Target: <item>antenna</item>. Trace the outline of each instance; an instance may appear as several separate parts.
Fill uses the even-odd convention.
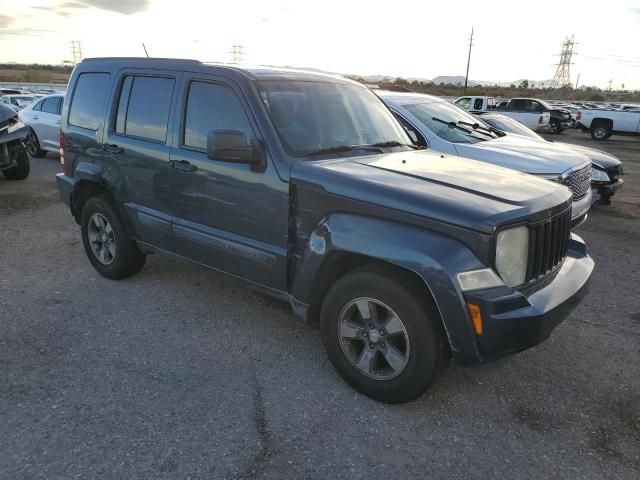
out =
[[[149,54],[148,53],[145,45],[144,42],[142,44],[146,57],[149,58]]]
[[[472,47],[473,43],[474,30],[472,25],[472,28],[469,43],[468,59],[467,63],[466,72],[465,78],[464,89],[463,93],[466,93],[468,82],[469,71],[471,52]]]

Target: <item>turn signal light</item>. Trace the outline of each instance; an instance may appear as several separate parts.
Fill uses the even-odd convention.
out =
[[[467,305],[470,315],[472,323],[474,328],[474,332],[478,335],[482,335],[483,329],[482,317],[480,309],[477,305],[469,303]]]

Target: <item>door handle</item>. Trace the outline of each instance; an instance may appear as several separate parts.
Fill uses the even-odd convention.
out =
[[[197,169],[197,167],[189,162],[185,160],[173,160],[169,161],[169,167],[176,169],[183,172],[195,172]]]
[[[38,120],[40,118],[38,116],[34,116],[33,118],[34,120]]]
[[[113,144],[103,144],[103,151],[113,154],[119,154],[123,153],[123,149],[118,146],[119,145]]]

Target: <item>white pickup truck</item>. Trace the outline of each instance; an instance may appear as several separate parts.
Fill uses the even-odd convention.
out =
[[[596,140],[607,140],[612,134],[625,135],[640,135],[640,111],[624,111],[589,109],[579,109],[576,114],[576,125],[584,131],[590,132],[592,138]]]
[[[535,131],[548,131],[550,128],[550,113],[544,110],[543,105],[535,105],[531,104],[529,109],[524,109],[515,111],[501,110],[500,113],[520,122]],[[465,96],[457,98],[454,102],[455,105],[468,111],[473,113],[491,111],[495,111],[495,98],[487,96]]]

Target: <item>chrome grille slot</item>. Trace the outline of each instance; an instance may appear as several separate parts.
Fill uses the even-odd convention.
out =
[[[590,191],[591,185],[591,165],[587,165],[587,166],[572,172],[564,178],[563,182],[572,192],[574,201],[583,198]]]
[[[562,263],[567,254],[568,244],[570,233],[571,209],[567,210],[551,218],[533,224],[529,226],[529,252],[525,282],[530,282],[538,279],[551,272]]]

